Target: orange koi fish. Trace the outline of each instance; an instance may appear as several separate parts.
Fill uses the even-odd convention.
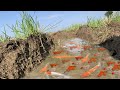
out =
[[[62,63],[69,62],[71,60],[62,60]]]
[[[89,77],[87,76],[91,75],[91,73],[92,73],[100,67],[100,62],[99,64],[89,70],[81,75],[81,77]]]
[[[85,56],[82,60],[83,63],[87,61],[90,54],[87,54],[86,57]]]
[[[40,73],[45,72],[47,71],[48,65],[47,63],[46,66],[41,69],[40,72]]]
[[[81,48],[80,47],[79,45],[76,46],[70,46],[70,50],[78,48],[77,49]]]
[[[75,70],[76,66],[70,66],[65,70],[68,71]]]
[[[56,51],[52,53],[54,54],[54,55],[62,53],[64,51]]]
[[[68,43],[71,44],[75,44],[77,43],[71,42]]]
[[[47,70],[45,73],[45,74],[50,75],[51,75],[51,71]]]
[[[113,71],[116,70],[120,70],[120,64],[115,63],[112,69]]]
[[[97,76],[99,77],[104,76],[106,76],[106,70],[101,70]]]
[[[107,49],[104,48],[98,48],[98,51],[103,51]]]
[[[115,62],[109,61],[108,60],[107,65],[110,66],[111,64],[115,64]]]
[[[76,56],[75,58],[76,60],[84,58],[81,56]]]
[[[83,46],[83,49],[86,50],[91,48],[91,46]]]
[[[94,54],[94,56],[98,56],[98,54]]]
[[[54,67],[58,65],[58,64],[53,63],[55,64],[50,64],[51,67]]]
[[[94,58],[90,58],[90,61],[89,59],[88,63],[96,62],[96,58],[92,57]]]
[[[67,56],[55,56],[52,58],[60,58],[58,59],[67,58],[74,58],[76,56],[69,56],[65,55]]]
[[[120,62],[117,63],[120,64]]]

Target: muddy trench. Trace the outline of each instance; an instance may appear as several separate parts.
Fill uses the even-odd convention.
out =
[[[15,40],[11,40],[4,43],[0,43],[0,79],[19,79],[24,77],[29,73],[36,67],[40,65],[46,58],[50,53],[50,51],[55,49],[56,45],[57,47],[59,43],[57,42],[60,40],[65,40],[75,38],[79,38],[86,41],[90,42],[90,44],[97,45],[98,45],[105,48],[109,51],[110,55],[117,60],[120,60],[120,27],[118,24],[114,23],[109,25],[108,26],[107,28],[101,27],[103,28],[93,28],[86,26],[79,28],[80,29],[75,31],[77,32],[69,32],[71,33],[60,31],[62,32],[53,33],[53,35],[43,34],[30,35],[26,40],[19,39]],[[94,36],[98,33],[97,30],[103,32],[108,32],[108,34],[105,38],[101,38],[102,33],[98,34],[98,36]],[[97,31],[93,33],[93,29]]]

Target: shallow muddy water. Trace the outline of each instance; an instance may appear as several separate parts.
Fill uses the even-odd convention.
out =
[[[67,40],[67,41],[63,43],[63,48],[70,52],[70,53],[75,54],[77,54],[75,55],[82,53],[80,52],[84,51],[83,47],[81,46],[86,45],[88,45],[88,42],[79,38],[72,38],[74,39]],[[79,46],[77,47],[74,46]],[[69,48],[71,47],[72,49]],[[72,48],[72,47],[73,47],[74,48]]]

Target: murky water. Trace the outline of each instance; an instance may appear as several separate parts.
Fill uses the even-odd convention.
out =
[[[81,52],[84,51],[84,50],[82,46],[84,45],[88,45],[88,42],[79,38],[73,38],[75,39],[67,40],[68,41],[64,42],[63,47],[64,48],[71,53],[75,54],[79,54],[79,56]],[[71,49],[69,48],[74,46],[78,46],[80,48],[73,48]]]

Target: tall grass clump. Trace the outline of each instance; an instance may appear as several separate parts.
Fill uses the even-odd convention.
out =
[[[119,12],[115,12],[112,17],[112,21],[116,22],[120,22],[120,13]]]
[[[2,31],[3,35],[0,36],[0,42],[4,42],[9,40],[10,38],[7,34],[4,26],[4,31]]]
[[[105,16],[104,20],[106,24],[108,24],[112,22],[120,22],[120,13],[118,11],[113,13],[113,11],[109,11],[105,13],[106,18]]]
[[[65,31],[72,31],[77,30],[83,25],[79,24],[74,24],[70,26],[67,28],[63,30]]]
[[[91,27],[97,27],[95,28],[101,27],[105,25],[103,20],[101,19],[88,18],[87,23],[88,26]]]
[[[16,20],[16,24],[11,26],[11,27],[8,25],[12,30],[13,34],[14,32],[15,38],[20,38],[24,39],[28,37],[29,35],[34,34],[41,33],[39,29],[40,26],[38,21],[37,20],[37,16],[35,20],[31,15],[26,12],[23,11],[20,15],[21,15],[22,21],[21,22],[17,21]]]

